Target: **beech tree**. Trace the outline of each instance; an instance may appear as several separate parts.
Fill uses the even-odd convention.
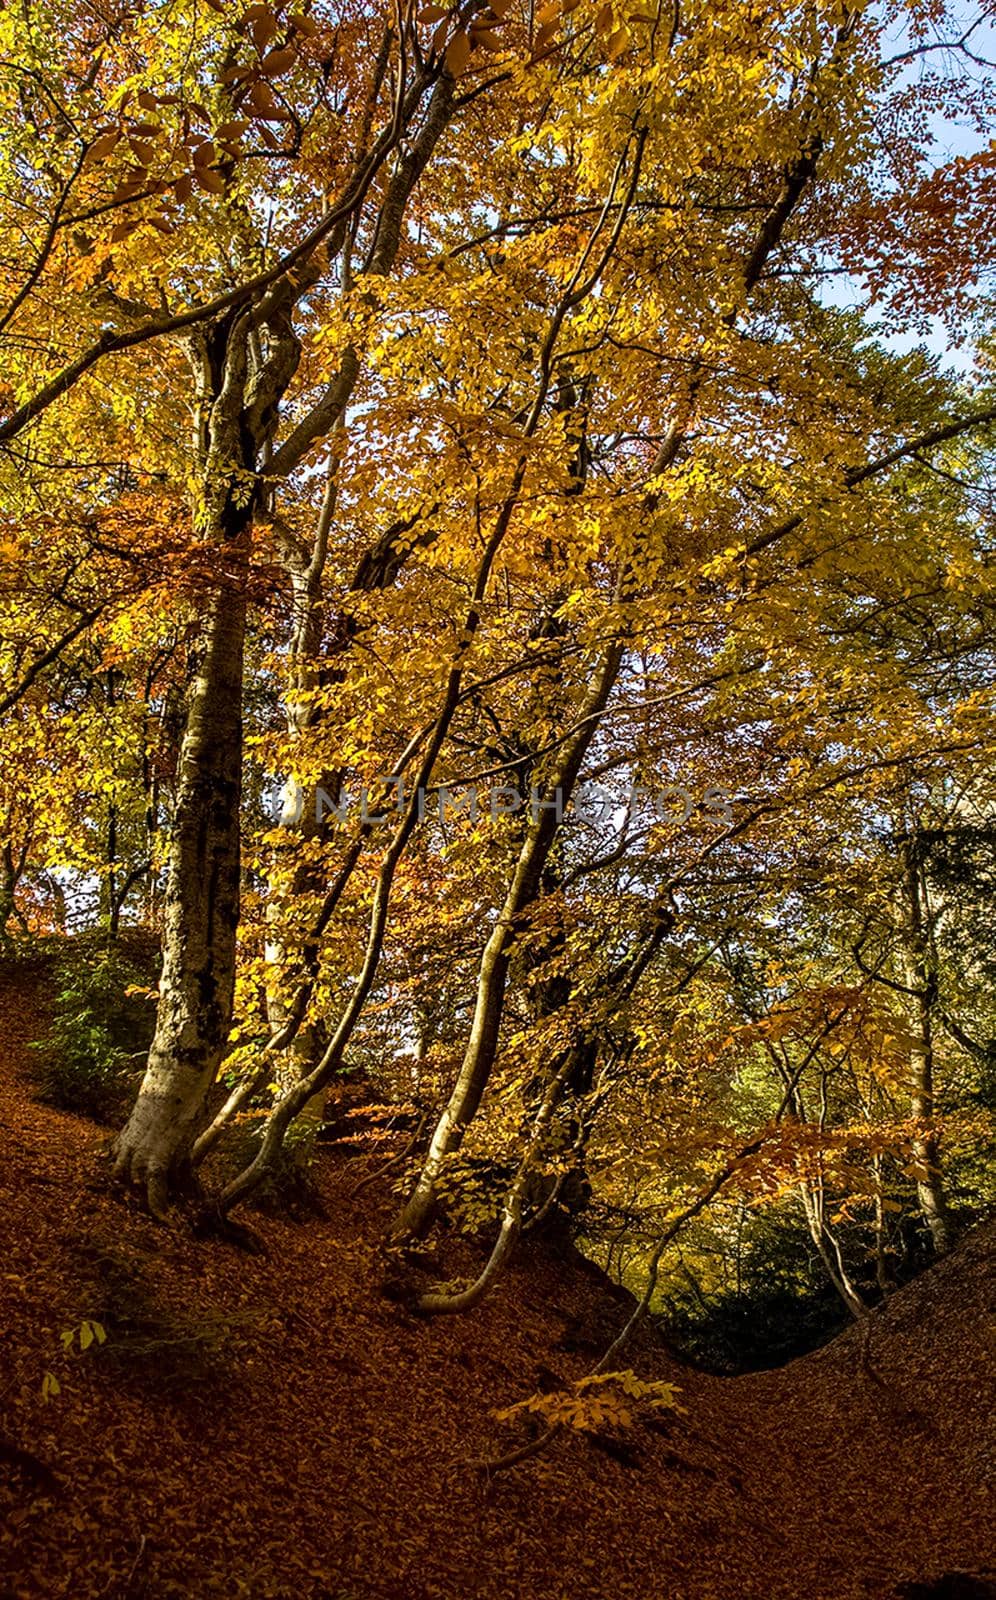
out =
[[[7,710],[51,720],[44,684],[86,647],[113,661],[151,726],[171,689],[185,696],[174,792],[159,796],[169,848],[160,905],[164,956],[156,1033],[141,1091],[116,1147],[116,1167],[160,1212],[238,1112],[276,1081],[257,1156],[223,1188],[224,1209],[245,1200],[269,1169],[293,1120],[331,1083],[393,992],[403,954],[422,951],[407,991],[424,1021],[434,907],[442,907],[459,977],[430,1139],[396,1229],[403,1238],[428,1227],[453,1160],[497,1082],[521,1082],[499,1266],[530,1208],[556,1126],[582,1166],[592,1116],[646,1049],[632,1017],[645,996],[683,994],[695,872],[820,796],[814,753],[844,743],[837,787],[937,755],[941,700],[955,749],[986,748],[988,704],[976,685],[910,688],[887,714],[884,698],[909,676],[908,636],[870,623],[925,585],[950,598],[949,658],[965,647],[963,617],[986,598],[979,485],[996,410],[983,376],[955,380],[921,352],[888,352],[873,325],[941,319],[966,337],[994,237],[985,207],[991,155],[929,159],[936,95],[982,129],[993,97],[961,27],[929,4],[717,3],[633,10],[598,4],[424,6],[211,4],[96,18],[67,7],[56,59],[41,50],[38,20],[5,13],[4,167],[5,515],[12,537]],[[685,833],[627,816],[629,788],[683,782],[694,798]],[[250,821],[242,786],[250,754],[287,801],[276,827]],[[518,806],[446,821],[447,794],[511,788]],[[927,1169],[936,1167],[929,1062],[913,1100]],[[571,804],[597,778],[615,799],[592,837]],[[929,952],[910,920],[906,991],[927,996]],[[246,750],[244,708],[256,692],[270,708]],[[834,281],[847,282],[864,311],[839,309]],[[235,1078],[222,1105],[211,1094],[223,1066]]]

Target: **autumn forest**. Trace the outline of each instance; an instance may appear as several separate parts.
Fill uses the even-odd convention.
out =
[[[222,1600],[984,1600],[996,1596],[996,1322],[996,999],[996,12],[977,0],[8,0],[0,20],[0,1595]]]

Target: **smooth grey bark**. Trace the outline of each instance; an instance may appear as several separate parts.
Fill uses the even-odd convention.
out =
[[[241,867],[240,812],[242,777],[242,689],[251,527],[257,492],[257,453],[273,424],[279,400],[296,367],[300,350],[290,324],[290,305],[273,302],[265,328],[267,353],[264,361],[250,363],[250,314],[236,314],[188,343],[196,382],[194,452],[200,478],[193,519],[214,566],[204,616],[200,659],[190,691],[179,760],[177,800],[164,897],[163,965],[156,1030],[136,1104],[114,1150],[116,1174],[144,1186],[151,1210],[162,1213],[171,1189],[182,1181],[208,1092],[217,1075],[231,1027]]]
[[[145,1077],[128,1123],[116,1142],[115,1157],[117,1174],[146,1184],[151,1210],[162,1212],[171,1183],[187,1160],[207,1091],[216,1077],[231,1025],[239,899],[240,854],[238,834],[241,791],[241,703],[245,605],[244,594],[218,595],[212,605],[202,666],[194,685],[180,759],[180,784],[164,901],[163,967],[156,1029]]]
[[[271,1073],[283,1090],[313,1071],[328,1041],[322,1026],[304,1017],[318,973],[318,944],[312,933],[290,938],[283,929],[287,905],[322,893],[321,873],[312,861],[297,866],[284,894],[274,897],[269,907],[267,1022],[282,1043]],[[319,669],[325,626],[324,580],[337,497],[334,456],[313,539],[304,546],[275,518],[282,537],[282,554],[292,588],[292,622],[288,653],[290,682],[286,703],[287,726],[290,737],[303,739],[321,718],[311,696],[321,683],[343,676],[345,667]],[[433,89],[422,128],[393,171],[376,222],[370,257],[362,277],[384,277],[394,268],[400,246],[405,212],[412,193],[454,114],[454,80],[443,75]],[[339,369],[312,411],[293,431],[267,465],[278,478],[319,438],[340,431],[362,370],[357,352],[350,346],[343,353]],[[286,794],[280,821],[285,850],[321,837],[325,831],[319,807],[322,792],[337,800],[340,774],[329,771],[299,792]],[[368,592],[392,585],[411,547],[391,543],[407,527],[397,523],[367,552],[354,577],[352,592]],[[353,639],[353,621],[347,610],[338,620],[329,648],[331,655],[344,658]],[[323,1094],[319,1092],[306,1104],[302,1116],[313,1124],[322,1121]],[[353,283],[348,244],[344,248],[342,275],[344,289]],[[232,1099],[233,1109],[251,1098],[251,1091]],[[223,1123],[232,1114],[226,1105]]]
[[[913,1040],[910,1053],[911,1109],[914,1117],[927,1128],[912,1140],[912,1152],[917,1168],[917,1192],[920,1209],[937,1256],[948,1253],[954,1244],[954,1232],[949,1209],[937,1135],[930,1127],[936,1112],[934,1057],[934,1016],[938,995],[938,979],[933,955],[926,890],[915,835],[905,840],[903,850],[905,918],[901,934],[905,985],[911,997]]]
[[[461,1313],[475,1307],[496,1280],[510,1256],[523,1229],[524,1212],[530,1209],[534,1218],[547,1210],[554,1200],[549,1193],[534,1210],[537,1167],[549,1139],[554,1116],[579,1079],[588,1079],[597,1056],[607,1016],[613,1014],[628,1000],[674,924],[674,915],[669,908],[652,911],[648,926],[632,953],[603,975],[586,999],[583,1008],[586,1019],[579,1025],[576,1038],[549,1067],[533,1111],[524,1154],[505,1195],[499,1232],[485,1265],[475,1282],[459,1292],[431,1291],[419,1297],[418,1309],[426,1314]]]
[[[325,395],[275,455],[272,448],[280,401],[298,364],[301,349],[292,327],[293,310],[318,281],[329,257],[341,250],[377,170],[404,137],[432,84],[436,85],[427,124],[443,102],[449,115],[453,85],[435,70],[421,69],[394,105],[389,122],[369,147],[370,122],[383,82],[393,35],[385,29],[353,180],[344,197],[278,267],[206,307],[111,338],[105,348],[127,348],[149,336],[177,336],[185,340],[196,378],[195,460],[199,491],[194,510],[195,527],[216,559],[216,573],[204,614],[202,659],[191,689],[181,751],[177,804],[164,899],[164,965],[156,1033],[138,1100],[114,1150],[117,1174],[144,1184],[152,1210],[161,1211],[171,1187],[185,1169],[224,1050],[231,1023],[239,901],[242,728],[241,702],[251,526],[261,492],[258,470],[262,458],[268,474],[290,472],[333,423],[337,394]],[[423,131],[398,157],[398,170],[419,177]],[[88,356],[33,402],[34,414],[91,363]]]
[[[372,900],[365,953],[356,981],[326,1050],[316,1067],[281,1096],[269,1117],[260,1150],[254,1160],[225,1188],[220,1201],[225,1214],[250,1195],[268,1173],[290,1124],[310,1098],[340,1066],[375,979],[382,951],[395,873],[419,817],[419,799],[431,777],[461,696],[464,668],[480,623],[484,600],[495,562],[513,517],[525,479],[528,456],[524,451],[518,458],[508,490],[497,513],[493,530],[482,551],[470,605],[465,615],[458,651],[448,672],[440,710],[416,769],[412,796],[382,860]],[[588,262],[624,172],[629,152],[629,140],[619,160],[601,216],[553,315],[539,353],[539,384],[521,432],[524,444],[534,438],[550,391],[554,349],[565,319],[594,290],[615,247],[635,192],[646,134],[638,134],[626,197],[618,212],[610,238],[594,267]],[[564,788],[568,796],[599,713],[581,724],[577,761]],[[607,698],[622,659],[622,644],[609,645],[602,663],[610,668],[604,687]],[[557,829],[544,812],[541,827],[548,850]],[[420,733],[400,759],[401,771],[426,736]],[[371,256],[371,271],[377,266],[377,242]],[[537,876],[543,860],[537,859]],[[569,752],[577,741],[568,741]]]
[[[459,1147],[466,1127],[477,1112],[497,1054],[512,944],[523,912],[535,901],[544,869],[559,828],[561,812],[570,799],[585,754],[599,724],[622,661],[623,645],[615,641],[604,652],[600,669],[573,736],[567,740],[544,785],[543,800],[527,830],[501,912],[482,953],[477,982],[474,1013],[462,1064],[449,1100],[436,1125],[419,1179],[393,1230],[396,1237],[417,1236],[426,1230],[435,1208],[437,1182],[447,1157]],[[559,810],[554,806],[554,798],[559,796]]]

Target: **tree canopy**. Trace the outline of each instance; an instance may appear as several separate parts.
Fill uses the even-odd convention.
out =
[[[253,1195],[352,1077],[411,1121],[393,1239],[403,1248],[439,1219],[491,1234],[476,1281],[421,1289],[424,1311],[467,1310],[490,1288],[523,1229],[562,1223],[614,1270],[720,1293],[744,1213],[775,1256],[780,1218],[793,1217],[846,1312],[856,1315],[991,1203],[993,634],[993,77],[982,20],[937,0],[683,0],[426,5],[195,0],[101,8],[64,1],[0,13],[0,587],[2,884],[6,928],[153,925],[163,940],[155,1038],[114,1162],[160,1215],[196,1173],[226,1214]]]

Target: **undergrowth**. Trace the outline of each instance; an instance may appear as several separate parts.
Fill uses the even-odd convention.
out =
[[[59,948],[51,963],[52,996],[46,1033],[32,1044],[39,1097],[46,1103],[111,1125],[123,1119],[141,1075],[154,1028],[154,1004],[148,991],[155,980],[149,951],[96,939],[77,939]]]

